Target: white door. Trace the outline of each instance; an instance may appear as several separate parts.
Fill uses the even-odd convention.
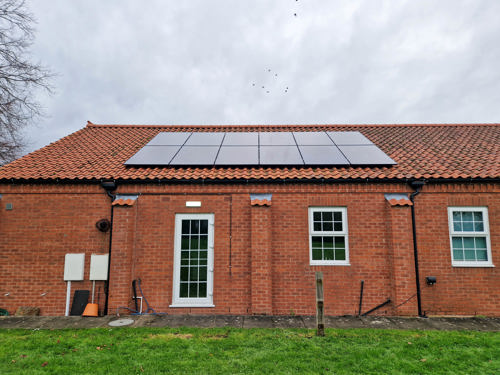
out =
[[[174,274],[173,299],[171,307],[213,307],[213,246],[214,240],[213,238],[214,214],[177,214],[175,224]]]

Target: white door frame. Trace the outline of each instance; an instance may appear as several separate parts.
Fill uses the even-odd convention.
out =
[[[176,214],[175,221],[174,255],[173,276],[173,288],[172,303],[169,307],[214,307],[213,302],[213,270],[214,248],[214,214],[208,214]],[[207,276],[207,296],[203,298],[180,298],[180,282],[181,250],[182,220],[208,220]]]

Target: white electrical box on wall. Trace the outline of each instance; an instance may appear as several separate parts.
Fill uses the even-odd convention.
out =
[[[101,254],[103,255],[96,254],[92,254],[90,264],[90,273],[89,280],[107,280],[108,268],[108,254]]]
[[[65,254],[64,281],[82,281],[84,278],[84,271],[85,253],[77,254]]]

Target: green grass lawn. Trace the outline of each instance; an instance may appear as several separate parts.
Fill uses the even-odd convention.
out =
[[[348,330],[326,329],[326,337],[316,337],[314,330],[298,329],[247,329],[225,328],[211,329],[189,328],[107,328],[73,330],[0,330],[0,374],[34,374],[41,373],[64,374],[148,374],[167,373],[190,374],[235,374],[242,373],[265,374],[283,373],[390,374],[500,374],[500,334],[491,332],[451,331],[412,331],[357,329]]]

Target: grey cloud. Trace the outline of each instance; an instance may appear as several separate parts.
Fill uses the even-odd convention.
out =
[[[87,119],[97,123],[208,124],[457,122],[498,122],[500,117],[499,91],[500,24],[496,20],[500,7],[498,1],[339,1],[327,2],[318,0],[240,1],[117,1],[30,1],[31,8],[39,22],[34,55],[60,75],[54,82],[58,93],[50,98],[40,97],[48,115],[31,133],[36,149],[84,126]]]

